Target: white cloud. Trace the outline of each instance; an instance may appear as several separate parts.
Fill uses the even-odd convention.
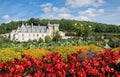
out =
[[[76,11],[76,14],[73,14],[73,12],[75,9],[70,10],[72,9],[65,7],[59,7],[61,8],[56,7],[49,3],[45,4],[42,5],[42,10],[45,12],[39,16],[41,17],[39,18],[44,19],[63,19],[61,18],[68,19],[73,19],[80,20],[84,20],[88,21],[93,19],[91,18],[94,18],[102,14],[103,12],[104,14],[104,9],[87,8],[89,9],[82,11]],[[51,7],[48,7],[49,6]]]
[[[6,20],[7,20],[11,17],[8,15],[4,15],[2,18]]]
[[[61,13],[57,15],[59,16],[57,17],[62,18],[69,19],[73,19],[73,16],[71,14],[67,13]]]
[[[68,9],[64,7],[60,8],[56,7],[53,7],[52,10],[53,12],[60,13],[68,13],[70,11]]]
[[[41,7],[42,7],[44,12],[47,13],[51,11],[52,4],[50,3],[45,3],[47,4],[42,4]]]
[[[45,4],[41,5],[42,9],[44,12],[41,16],[40,14],[40,18],[41,18],[45,19],[43,18],[48,19],[57,19],[64,18],[68,18],[72,17],[70,13],[69,15],[69,9],[68,9],[64,7],[58,8],[59,7],[55,7],[50,3]],[[48,6],[49,6],[49,7],[48,8]]]
[[[104,9],[100,9],[99,8],[98,13],[104,13]]]
[[[120,7],[117,7],[117,11],[120,12]]]
[[[53,5],[50,3],[44,3],[46,4],[42,4],[41,7],[51,7]]]
[[[85,6],[87,6],[91,4],[91,3],[95,3],[94,2],[93,0],[66,0],[66,4],[69,5],[74,8]]]
[[[6,21],[4,22],[7,23],[8,23],[12,21],[24,21],[29,19],[25,19],[15,18],[11,18]]]
[[[45,3],[47,4],[42,4],[41,6],[44,12],[47,13],[53,12],[58,13],[62,13],[65,12],[63,13],[68,12],[68,9],[64,7],[59,8],[57,7],[52,7],[54,6],[50,3]]]
[[[104,2],[105,4],[105,0],[66,0],[66,5],[71,6],[73,8],[77,8],[87,6],[99,6],[103,4]]]
[[[94,17],[96,17],[103,13],[104,13],[104,9],[99,9],[97,10],[93,8],[88,8],[88,9],[84,11],[80,11],[79,14],[81,16]]]
[[[51,11],[51,7],[47,7],[43,8],[43,11],[46,13]]]
[[[105,3],[105,0],[98,0],[98,3],[101,4]]]
[[[83,20],[87,21],[90,20],[88,17],[84,16],[79,16],[79,20]]]

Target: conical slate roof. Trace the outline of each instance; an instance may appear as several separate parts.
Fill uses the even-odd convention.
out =
[[[18,32],[25,33],[32,33],[30,32],[35,33],[46,33],[48,31],[47,26],[43,26],[31,25],[26,25],[22,24],[22,26],[17,29]]]

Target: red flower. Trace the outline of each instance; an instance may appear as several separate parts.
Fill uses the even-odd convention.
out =
[[[24,77],[31,77],[33,76],[29,74]]]
[[[62,69],[62,65],[59,63],[58,62],[55,66],[55,68],[59,70]]]
[[[74,68],[70,68],[72,69],[69,69],[69,73],[71,74],[75,74],[76,73]]]
[[[97,67],[99,66],[99,62],[95,60],[93,60],[93,64],[96,68]]]
[[[1,61],[0,64],[0,70],[3,66],[3,63]]]
[[[80,62],[76,62],[76,67],[82,66],[81,65],[81,63]]]
[[[111,73],[113,73],[115,71],[114,68],[110,68]]]
[[[70,57],[69,55],[71,61],[76,61],[77,59],[77,54],[75,53],[71,54],[70,53]]]
[[[22,77],[22,74],[15,74],[14,77]]]
[[[77,76],[80,77],[86,77],[86,74],[84,70],[80,70],[77,72]]]
[[[16,71],[21,72],[21,73],[24,72],[24,67],[21,65],[15,65]]]
[[[38,66],[39,64],[39,59],[33,59],[34,64]]]
[[[15,67],[12,67],[8,70],[12,73],[15,71]]]
[[[28,77],[58,77],[56,76],[61,77],[70,76],[70,75],[74,77],[88,77],[90,75],[92,77],[96,76],[103,77],[110,77],[111,74],[115,74],[115,77],[120,77],[120,73],[116,70],[114,69],[116,65],[116,59],[117,61],[120,56],[120,53],[115,53],[107,50],[105,53],[101,53],[94,57],[89,59],[89,57],[87,56],[83,59],[82,57],[81,61],[78,57],[81,52],[70,54],[68,58],[69,60],[67,62],[61,59],[61,55],[58,53],[45,55],[47,56],[41,59],[34,58],[36,59],[31,58],[29,55],[25,56],[27,59],[28,60],[21,59],[23,60],[16,59],[12,61],[13,60],[8,61],[5,63],[0,62],[0,77],[3,77],[4,74],[4,77],[23,77],[21,76]]]
[[[102,73],[106,72],[105,71],[105,68],[103,66],[101,69]]]
[[[59,77],[65,77],[62,72],[63,71],[56,71],[56,75]]]
[[[28,60],[24,65],[26,68],[33,66],[32,65],[31,61]]]
[[[106,66],[106,62],[105,61],[101,61],[102,65],[102,66]]]
[[[48,54],[47,54],[45,58],[48,59],[52,58],[52,54],[50,53]]]
[[[1,74],[0,77],[3,77]]]
[[[116,77],[120,77],[120,72],[117,72],[116,75]]]
[[[30,55],[26,55],[25,58],[29,60],[31,59]]]
[[[111,72],[111,70],[108,66],[104,69],[109,73]]]

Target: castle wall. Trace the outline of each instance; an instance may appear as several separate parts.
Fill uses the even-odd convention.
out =
[[[48,36],[52,37],[52,33],[55,31],[59,31],[59,24],[51,24],[49,23],[46,28],[44,27],[35,28],[35,31],[33,32],[34,31],[30,32],[32,31],[27,31],[28,27],[27,29],[27,24],[26,27],[23,23],[22,26],[17,29],[18,30],[13,30],[10,34],[10,39],[14,41],[21,42],[26,42],[30,40],[39,40],[41,37],[44,41],[46,35],[50,35]],[[63,37],[64,34],[60,32],[60,33]],[[44,31],[40,32],[42,31],[38,31],[36,30],[41,30],[40,29]],[[30,28],[31,27],[29,26],[30,29],[28,30],[34,30]]]
[[[54,25],[53,28],[54,26],[54,31],[59,31],[59,24],[54,24]]]
[[[46,35],[51,35],[48,33],[19,33],[15,35],[15,41],[22,42],[26,42],[30,40],[39,40],[40,38],[44,39]]]

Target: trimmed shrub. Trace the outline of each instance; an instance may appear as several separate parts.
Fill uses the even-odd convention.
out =
[[[48,35],[46,36],[45,37],[45,42],[47,43],[52,41],[51,37]]]
[[[40,49],[31,48],[27,50],[24,50],[22,54],[29,55],[33,58],[41,58],[47,54],[47,53],[51,53],[49,52],[51,51]]]
[[[53,48],[53,53],[58,52],[61,54],[62,58],[62,59],[66,59],[67,57],[67,55],[70,55],[68,54],[73,53],[77,51],[82,50],[85,54],[85,52],[90,51],[98,53],[103,51],[104,49],[93,44],[85,46],[57,46]]]
[[[0,61],[5,62],[8,60],[12,60],[16,58],[17,59],[21,59],[21,52],[16,52],[14,48],[5,48],[7,49],[0,50]]]
[[[88,51],[97,52],[98,53],[104,50],[104,49],[93,44],[89,45],[83,46],[78,46],[77,49],[80,50],[80,49],[84,52]]]
[[[55,48],[54,46],[53,53],[58,52],[61,54],[62,59],[66,60],[68,55],[71,53],[72,53],[76,52],[77,48],[76,46],[56,46]]]

